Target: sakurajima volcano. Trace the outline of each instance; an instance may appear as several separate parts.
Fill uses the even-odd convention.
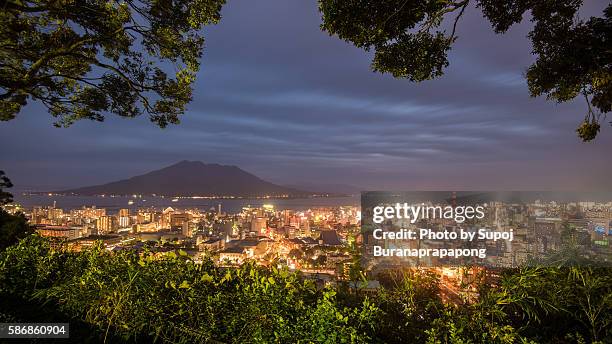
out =
[[[214,164],[208,164],[198,161],[189,161],[185,160],[164,168],[126,179],[99,185],[83,187],[55,192],[59,194],[91,196],[96,195],[152,195],[178,197],[182,196],[187,197],[275,197],[296,198],[316,196],[315,193],[300,190],[271,183],[243,170],[237,166]]]

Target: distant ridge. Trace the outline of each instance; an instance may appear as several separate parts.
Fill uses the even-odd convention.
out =
[[[309,190],[314,192],[323,194],[340,195],[359,195],[362,189],[358,187],[352,185],[344,184],[324,184],[310,183],[305,182],[301,183],[289,184],[283,186],[290,188],[305,190]]]
[[[295,198],[313,196],[313,193],[270,183],[235,166],[212,164],[208,164],[198,161],[188,161],[184,160],[170,166],[141,175],[105,184],[72,189],[54,192],[60,194],[65,194],[91,196],[96,195],[134,195],[132,194],[178,197],[182,196],[187,197],[199,196],[208,197],[290,197]]]

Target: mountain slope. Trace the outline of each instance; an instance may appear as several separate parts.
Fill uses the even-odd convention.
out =
[[[235,166],[231,166],[215,164],[207,164],[197,161],[182,161],[173,165],[154,171],[127,179],[100,185],[91,186],[62,191],[57,193],[81,195],[124,195],[139,194],[148,195],[152,194],[168,196],[232,196],[247,197],[278,196],[299,197],[307,196],[311,193],[281,186],[263,180]]]

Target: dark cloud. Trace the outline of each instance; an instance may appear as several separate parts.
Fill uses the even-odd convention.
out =
[[[560,105],[529,97],[523,74],[533,59],[526,36],[530,29],[528,21],[513,28],[506,35],[496,35],[475,8],[468,11],[460,24],[458,42],[450,54],[451,64],[442,79],[416,84],[370,72],[370,55],[319,30],[320,18],[314,1],[261,1],[228,2],[221,25],[206,29],[206,49],[192,104],[180,125],[161,130],[148,123],[146,118],[133,119],[109,118],[103,123],[80,122],[67,129],[52,129],[50,115],[40,106],[29,106],[16,120],[0,124],[0,164],[19,186],[50,188],[104,182],[154,169],[184,159],[234,164],[274,182],[352,183],[370,189],[410,188],[547,189],[612,188],[608,175],[612,165],[608,158],[612,140],[609,128],[604,128],[595,144],[582,144],[573,132],[585,110],[585,105],[579,101]],[[595,5],[586,9],[596,14]]]

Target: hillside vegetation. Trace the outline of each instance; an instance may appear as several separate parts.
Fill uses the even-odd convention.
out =
[[[80,252],[52,249],[45,238],[31,235],[0,253],[0,298],[11,301],[0,307],[0,320],[28,321],[29,313],[20,311],[20,304],[44,310],[52,309],[54,316],[71,322],[72,340],[81,341],[167,342],[178,343],[208,342],[215,343],[451,343],[608,343],[612,337],[612,273],[607,269],[583,268],[530,268],[504,271],[498,286],[478,285],[479,299],[471,303],[445,304],[438,295],[439,281],[432,273],[413,271],[395,281],[395,286],[370,297],[348,292],[346,288],[317,288],[313,282],[287,270],[261,267],[249,263],[234,269],[220,269],[208,261],[198,265],[181,253],[161,257],[129,251],[109,252],[99,246]],[[87,337],[75,338],[80,333],[88,333]]]

